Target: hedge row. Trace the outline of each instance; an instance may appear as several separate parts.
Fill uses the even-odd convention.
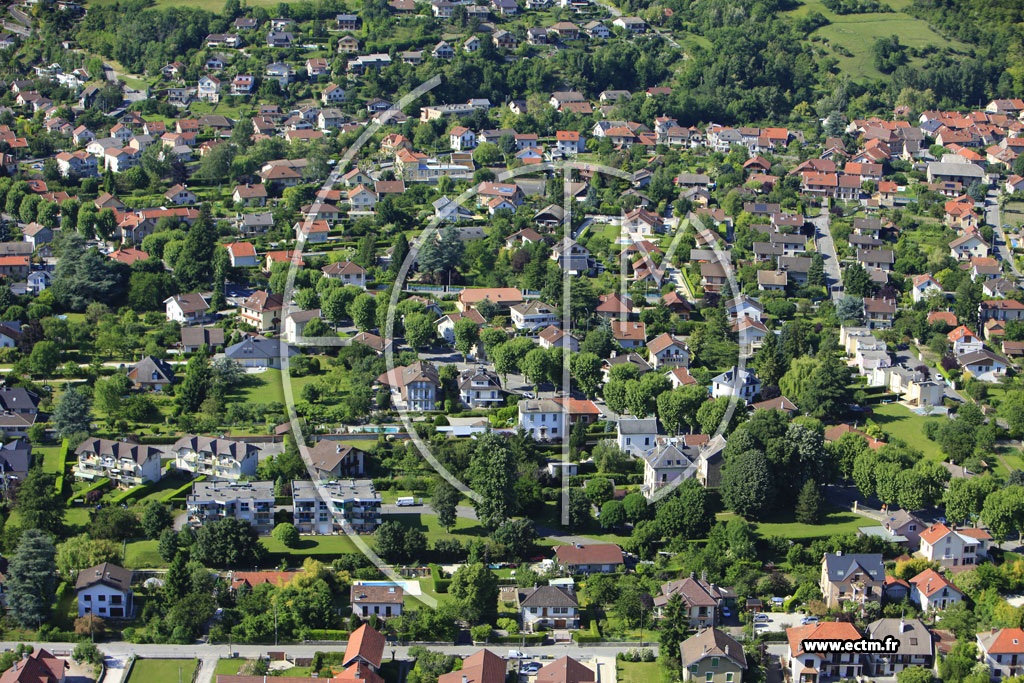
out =
[[[74,502],[74,500],[80,499],[84,501],[87,500],[88,494],[95,490],[98,490],[110,484],[110,480],[107,478],[101,478],[89,487],[71,496],[68,501],[69,504]]]
[[[55,491],[58,496],[62,496],[64,493],[64,478],[63,474],[56,475],[54,485]]]
[[[177,489],[168,492],[162,499],[163,502],[170,502],[179,498],[183,501],[185,497],[191,490],[194,482],[203,481],[207,479],[206,475],[201,475],[194,480],[188,482]]]
[[[509,635],[506,636],[494,635],[488,638],[488,642],[498,644],[519,644],[524,643],[528,645],[539,645],[543,643],[546,638],[546,634],[542,633],[533,633],[531,634]]]
[[[69,441],[66,438],[62,440],[60,455],[60,459],[62,465],[61,474],[66,474],[72,463],[69,462],[69,458],[72,454],[69,447]]]
[[[617,485],[630,485],[643,483],[643,473],[630,473],[628,474],[594,474],[574,475],[569,478],[570,485],[576,486],[581,485],[585,485],[586,481],[592,479],[605,479],[612,480]]]
[[[439,594],[444,594],[448,593],[451,582],[451,579],[443,578],[443,572],[439,565],[432,563],[428,565],[431,573],[431,577],[434,591]]]
[[[110,498],[110,504],[117,505],[126,504],[135,502],[149,493],[153,487],[152,483],[145,483],[120,492]]]
[[[308,632],[310,640],[321,641],[347,641],[351,633],[346,630],[330,629],[310,629]]]

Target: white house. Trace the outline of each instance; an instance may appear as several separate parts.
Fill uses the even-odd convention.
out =
[[[977,634],[977,644],[984,664],[988,667],[992,680],[1024,675],[1024,631],[1020,628],[1006,628],[997,630],[987,630]]]
[[[963,600],[963,593],[950,581],[930,567],[909,580],[910,586],[909,599],[926,612],[932,610],[943,609]]]
[[[197,475],[205,475],[208,479],[219,480],[237,481],[243,476],[255,476],[259,453],[259,446],[240,441],[202,436],[187,435],[178,439],[170,448],[170,453],[174,455],[174,468]]]
[[[531,399],[518,402],[518,410],[519,414],[518,425],[537,441],[560,440],[567,434],[568,417],[567,412],[561,405],[550,399]]]
[[[963,354],[955,358],[964,372],[969,374],[979,381],[986,382],[998,382],[1002,376],[1006,375],[1009,363],[1006,359],[984,348],[983,350]]]
[[[740,373],[735,366],[729,370],[713,378],[712,383],[712,398],[718,398],[724,396],[738,395],[743,400],[748,403],[761,391],[761,383],[753,371],[745,368]]]
[[[468,128],[463,126],[455,126],[449,134],[450,145],[452,149],[460,151],[465,150],[476,148],[476,136],[474,132]]]
[[[404,588],[399,585],[373,585],[362,583],[356,583],[351,586],[350,598],[353,614],[363,618],[374,616],[383,619],[399,616],[402,612],[404,597]]]
[[[936,523],[921,533],[919,554],[927,560],[937,562],[944,567],[954,567],[977,564],[980,557],[986,556],[992,537],[988,532],[977,528],[953,529],[941,523]]]
[[[668,333],[663,333],[647,343],[649,354],[650,363],[653,369],[665,367],[688,367],[690,355],[688,347],[685,341],[675,337]]]
[[[323,267],[322,270],[324,277],[338,280],[344,285],[350,285],[365,289],[366,285],[367,271],[361,266],[351,261],[339,261]]]
[[[533,333],[559,323],[559,318],[554,308],[536,299],[510,307],[511,320],[518,330],[527,330]]]
[[[959,260],[968,260],[974,257],[987,257],[989,253],[989,249],[988,245],[980,235],[974,231],[957,238],[949,243],[951,256]]]
[[[205,298],[199,293],[181,294],[164,299],[167,321],[175,321],[183,324],[201,321],[209,309],[209,305]]]
[[[571,590],[558,586],[546,585],[519,591],[519,598],[523,628],[526,632],[532,632],[539,628],[575,629],[579,627],[579,604]]]
[[[953,352],[956,357],[967,353],[973,353],[984,349],[984,342],[967,327],[962,324],[948,334],[948,338],[951,343]]]
[[[79,571],[75,586],[77,596],[79,617],[89,614],[105,618],[131,618],[133,614],[133,592],[131,588],[132,571],[107,562]]]
[[[856,641],[863,639],[853,624],[848,622],[821,622],[787,629],[788,650],[785,654],[783,664],[788,670],[787,678],[795,683],[815,683],[821,679],[856,679],[861,675],[863,668],[860,653],[848,652],[806,652],[802,644],[807,640]]]
[[[929,274],[924,274],[913,277],[912,296],[914,304],[926,298],[932,292],[942,292],[941,285]]]

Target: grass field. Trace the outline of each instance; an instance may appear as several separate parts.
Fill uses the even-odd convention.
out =
[[[136,659],[133,665],[131,673],[127,683],[172,683],[179,680],[187,683],[192,680],[198,664],[198,659]]]
[[[665,680],[662,670],[657,662],[632,662],[616,661],[616,679],[618,683],[654,683]]]
[[[794,540],[801,540],[832,537],[856,532],[859,527],[871,524],[869,519],[848,511],[835,510],[827,514],[822,521],[816,524],[803,524],[789,519],[757,523],[757,531],[762,537],[779,536]]]
[[[251,661],[244,658],[239,657],[237,658],[227,658],[219,659],[215,667],[214,675],[238,675],[240,669],[246,662]],[[292,667],[285,670],[275,670],[274,675],[292,676],[299,677],[309,677],[312,673],[311,667]]]
[[[801,6],[788,13],[794,16],[805,16],[813,12],[821,12],[831,23],[818,29],[811,36],[826,39],[830,45],[841,47],[853,56],[848,56],[829,49],[829,54],[837,59],[841,70],[855,79],[874,78],[886,78],[873,66],[871,50],[874,43],[879,37],[897,35],[902,45],[921,49],[926,46],[949,47],[959,51],[965,51],[969,48],[960,42],[947,39],[934,31],[925,21],[901,13],[913,0],[890,0],[886,2],[895,12],[839,15],[828,10],[820,0],[804,0]]]
[[[1002,208],[1000,217],[1002,224],[1007,225],[1016,226],[1024,223],[1024,202],[1006,202]]]
[[[43,471],[47,473],[59,474],[63,474],[63,462],[60,456],[61,446],[37,446],[33,448],[36,457],[43,457]]]
[[[129,543],[126,545],[124,562],[125,567],[131,569],[164,567],[169,565],[163,560],[158,551],[158,541],[154,540],[143,540]]]
[[[896,403],[891,403],[874,407],[872,418],[882,430],[894,437],[902,440],[912,447],[921,451],[925,457],[931,460],[942,461],[944,458],[937,443],[923,436],[923,425],[930,421],[940,422],[947,418],[937,417],[923,417],[914,413],[903,405]]]

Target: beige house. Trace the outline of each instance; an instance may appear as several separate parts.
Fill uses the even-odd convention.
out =
[[[696,635],[680,643],[680,657],[683,670],[683,681],[699,683],[739,683],[747,666],[745,655],[742,646],[732,638],[716,628],[708,628],[701,631]]]
[[[882,585],[886,576],[881,554],[858,554],[826,553],[823,558],[820,585],[824,600],[829,608],[838,607],[846,600],[861,603],[880,600],[882,595]]]

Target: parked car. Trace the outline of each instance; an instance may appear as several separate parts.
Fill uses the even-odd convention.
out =
[[[523,665],[520,669],[521,674],[529,675],[533,675],[537,674],[542,667],[541,663],[535,662],[530,662]]]
[[[815,616],[808,616],[801,619],[801,625],[805,625],[814,624],[818,623],[819,619]]]
[[[761,623],[766,623],[770,622],[770,618],[768,614],[764,613],[756,613],[753,618],[754,624]]]

